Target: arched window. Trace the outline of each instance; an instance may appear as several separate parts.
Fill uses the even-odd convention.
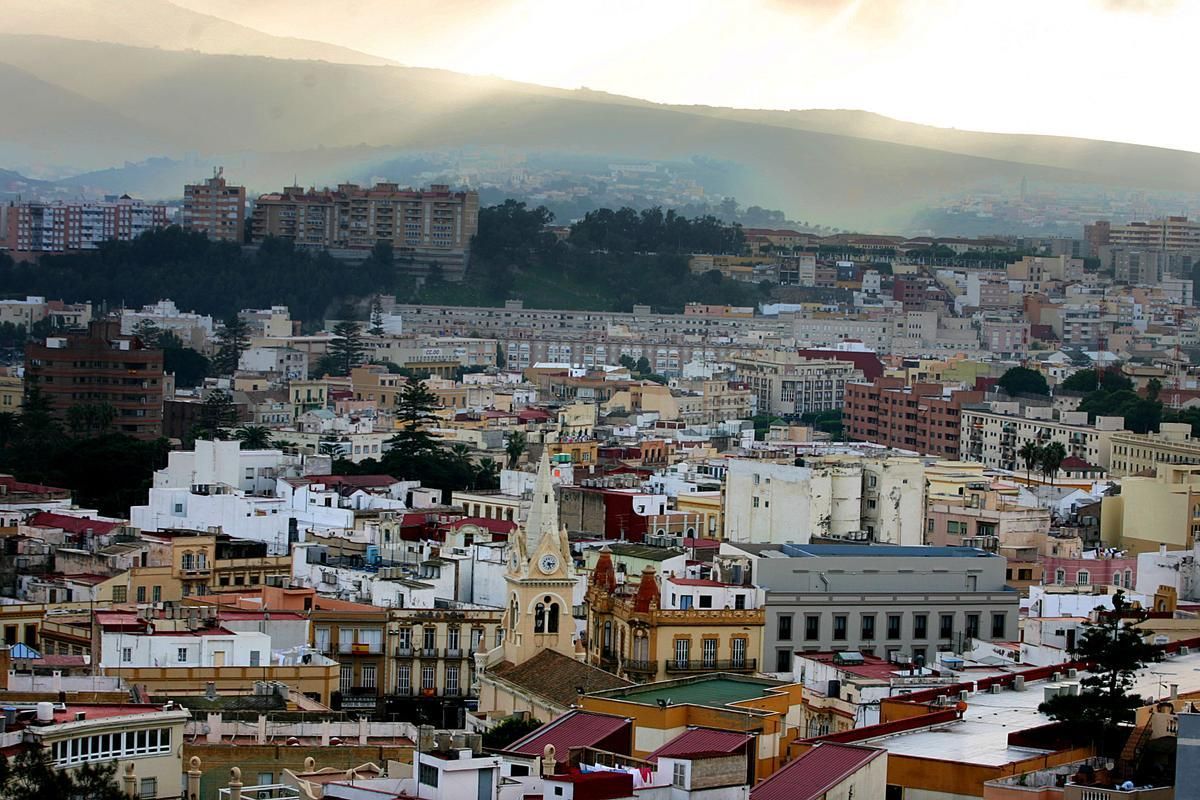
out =
[[[1125,587],[1129,589],[1133,589],[1133,575],[1131,569],[1126,569],[1124,574],[1125,576]]]
[[[1119,571],[1115,571],[1112,577],[1112,582],[1114,586],[1118,587],[1122,587],[1122,575]]]
[[[518,624],[519,610],[519,603],[517,597],[514,595],[511,602],[510,615],[510,629],[515,630]]]
[[[549,617],[547,621],[547,631],[550,633],[557,633],[559,628],[559,605],[556,603],[552,603],[549,607]]]
[[[545,604],[538,602],[535,607],[534,630],[535,633],[545,633]]]
[[[181,565],[183,570],[190,570],[194,568],[194,554],[190,551],[185,551],[182,557],[182,561]]]
[[[604,624],[603,647],[604,654],[610,654],[612,651],[612,625],[611,621],[606,621]]]
[[[1066,580],[1066,575],[1065,570],[1060,568],[1055,571],[1055,583],[1059,585],[1065,585]]]

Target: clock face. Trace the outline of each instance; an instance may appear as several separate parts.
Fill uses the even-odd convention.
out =
[[[548,552],[539,559],[539,569],[545,574],[550,574],[556,571],[559,565],[559,560],[557,556]]]

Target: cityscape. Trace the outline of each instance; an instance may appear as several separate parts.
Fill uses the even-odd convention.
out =
[[[729,10],[650,4],[647,20],[670,8],[721,68],[702,97],[691,73],[655,78],[634,98],[620,69],[647,41],[605,12],[564,3],[558,18],[627,38],[618,57],[591,41],[529,81],[528,53],[483,73],[443,24],[488,53],[490,36],[522,41],[538,4],[513,0],[487,10],[367,2],[341,20],[316,3],[129,0],[110,10],[84,0],[16,0],[0,36],[0,191],[0,800],[549,800],[1191,800],[1200,794],[1200,158],[1172,111],[1146,129],[1048,112],[1016,132],[951,127],[929,107],[892,120],[893,100],[832,73],[825,80],[864,111],[825,109],[800,88],[786,107],[764,61],[760,88],[735,83],[753,46],[723,40]],[[820,50],[834,37],[872,74],[913,74],[890,49],[911,23],[867,3],[789,4],[747,0],[746,14]],[[1098,46],[1123,24],[1164,33],[1196,19],[1185,3],[1082,3],[1069,17]],[[641,55],[649,66],[691,62],[672,34]],[[981,64],[977,79],[1005,103],[1009,77]],[[966,126],[990,109],[974,97],[959,109]],[[930,5],[895,3],[943,30]],[[1047,81],[1068,69],[1063,54],[1046,54]],[[1039,10],[1015,2],[1011,14],[1031,26]]]

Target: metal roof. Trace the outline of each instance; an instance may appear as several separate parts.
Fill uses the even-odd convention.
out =
[[[708,728],[695,728],[684,732],[650,754],[645,760],[653,762],[662,757],[688,758],[706,756],[733,754],[746,745],[752,738],[747,734]]]
[[[505,748],[508,752],[531,756],[542,757],[546,745],[553,745],[559,760],[566,759],[571,748],[592,747],[624,728],[633,726],[631,720],[624,717],[579,710],[574,710],[534,731]]]
[[[753,788],[750,794],[750,800],[819,800],[832,788],[872,760],[884,754],[882,750],[860,746],[831,743],[822,743],[802,755]]]

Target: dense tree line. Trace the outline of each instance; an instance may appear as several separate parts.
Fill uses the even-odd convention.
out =
[[[390,247],[380,245],[360,264],[338,260],[326,253],[311,253],[285,240],[267,239],[255,251],[245,251],[237,244],[209,241],[204,235],[171,227],[147,233],[131,242],[106,242],[93,252],[46,256],[34,264],[17,264],[0,252],[0,293],[12,296],[37,295],[74,302],[89,300],[101,307],[136,307],[170,297],[182,308],[226,318],[243,308],[286,304],[296,318],[316,322],[338,301],[394,291],[401,284]]]

